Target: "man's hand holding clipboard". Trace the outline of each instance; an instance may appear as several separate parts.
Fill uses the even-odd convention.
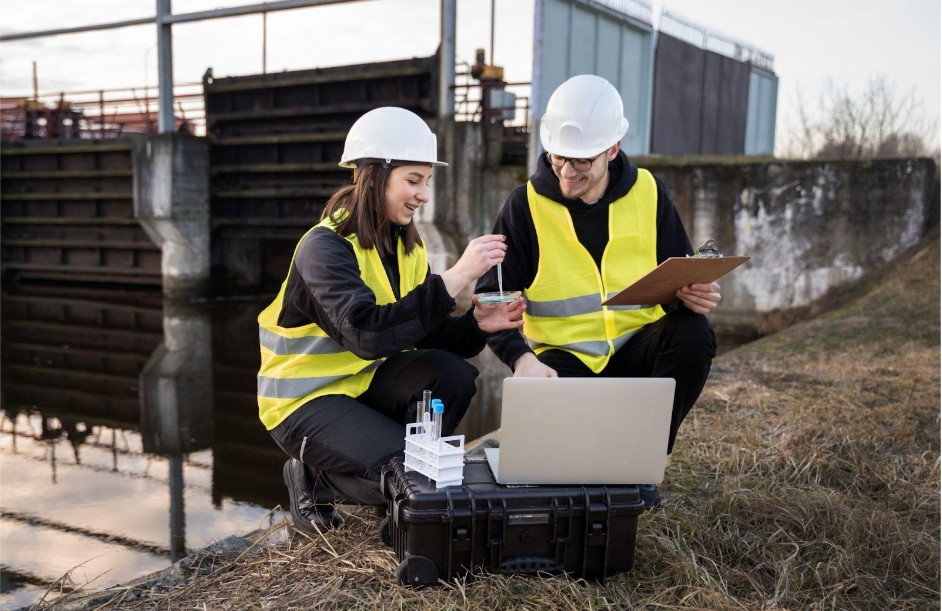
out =
[[[696,257],[673,257],[666,260],[653,270],[602,304],[606,306],[629,305],[648,305],[669,303],[678,298],[677,291],[686,286],[694,284],[709,284],[720,278],[748,260],[749,256],[712,256]]]

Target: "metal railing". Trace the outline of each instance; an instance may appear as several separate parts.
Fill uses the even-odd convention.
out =
[[[56,139],[105,139],[137,134],[157,134],[157,94],[155,86],[53,92],[30,96],[0,97],[0,137],[5,141]],[[500,121],[510,128],[526,130],[529,120],[531,86],[529,82],[500,83],[499,87],[480,82],[471,77],[469,65],[456,73],[455,96],[455,118],[459,121]],[[174,102],[176,129],[184,129],[200,137],[206,133],[206,118],[202,83],[187,83],[174,86]],[[500,101],[493,97],[483,104],[484,97],[499,89],[513,95],[513,103],[509,104],[510,96],[503,96]]]
[[[680,39],[706,50],[715,52],[720,54],[769,71],[774,73],[774,56],[754,46],[698,24],[682,16],[664,9],[661,13],[658,31]]]
[[[471,76],[470,66],[464,63],[456,74],[454,93],[455,101],[455,120],[464,122],[501,121],[507,127],[527,129],[529,121],[531,82],[502,82],[491,84],[486,81],[480,82]],[[491,92],[503,91],[513,95],[513,103],[510,102],[509,96],[492,96]],[[490,97],[485,102],[485,95]]]
[[[590,3],[607,8],[619,13],[640,21],[649,25],[653,24],[652,14],[653,14],[651,3],[647,0],[590,0]]]
[[[0,136],[5,141],[55,139],[105,139],[137,134],[158,133],[158,99],[156,86],[44,93],[30,96],[6,97],[0,99]],[[205,114],[202,83],[177,84],[174,88],[174,107],[175,129],[187,131],[196,135],[205,135]]]

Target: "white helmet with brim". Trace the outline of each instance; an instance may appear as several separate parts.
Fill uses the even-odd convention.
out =
[[[551,96],[541,121],[540,132],[542,146],[548,153],[571,158],[592,158],[621,140],[628,131],[628,120],[624,117],[622,98],[616,89],[604,78],[587,74],[572,77],[560,85]]]
[[[437,139],[424,120],[411,111],[397,107],[380,107],[365,113],[353,124],[347,135],[341,160],[339,166],[347,168],[355,168],[366,163],[379,162],[401,165],[405,163],[438,166],[448,166],[437,159]]]

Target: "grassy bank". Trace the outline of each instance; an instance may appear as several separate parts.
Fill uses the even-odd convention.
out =
[[[464,608],[588,609],[593,608],[809,609],[939,608],[940,556],[940,442],[939,241],[937,235],[903,260],[841,295],[829,296],[826,308],[807,320],[719,357],[704,393],[682,429],[663,490],[666,507],[640,516],[634,570],[598,584],[561,577],[514,577],[483,574],[469,580],[417,591],[398,586],[393,575],[398,560],[377,538],[378,519],[366,510],[348,514],[345,526],[323,538],[253,548],[234,559],[219,557],[220,570],[173,586],[123,591],[97,609],[151,609]]]

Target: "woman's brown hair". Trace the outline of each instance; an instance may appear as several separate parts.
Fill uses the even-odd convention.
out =
[[[382,255],[394,252],[395,245],[392,239],[392,224],[388,217],[385,194],[387,185],[393,166],[382,163],[372,163],[364,166],[358,170],[358,177],[355,184],[343,186],[332,195],[322,212],[321,219],[329,218],[337,224],[337,233],[343,236],[355,235],[363,249],[377,248]],[[400,236],[403,240],[405,254],[409,253],[422,242],[413,222],[404,227]]]

